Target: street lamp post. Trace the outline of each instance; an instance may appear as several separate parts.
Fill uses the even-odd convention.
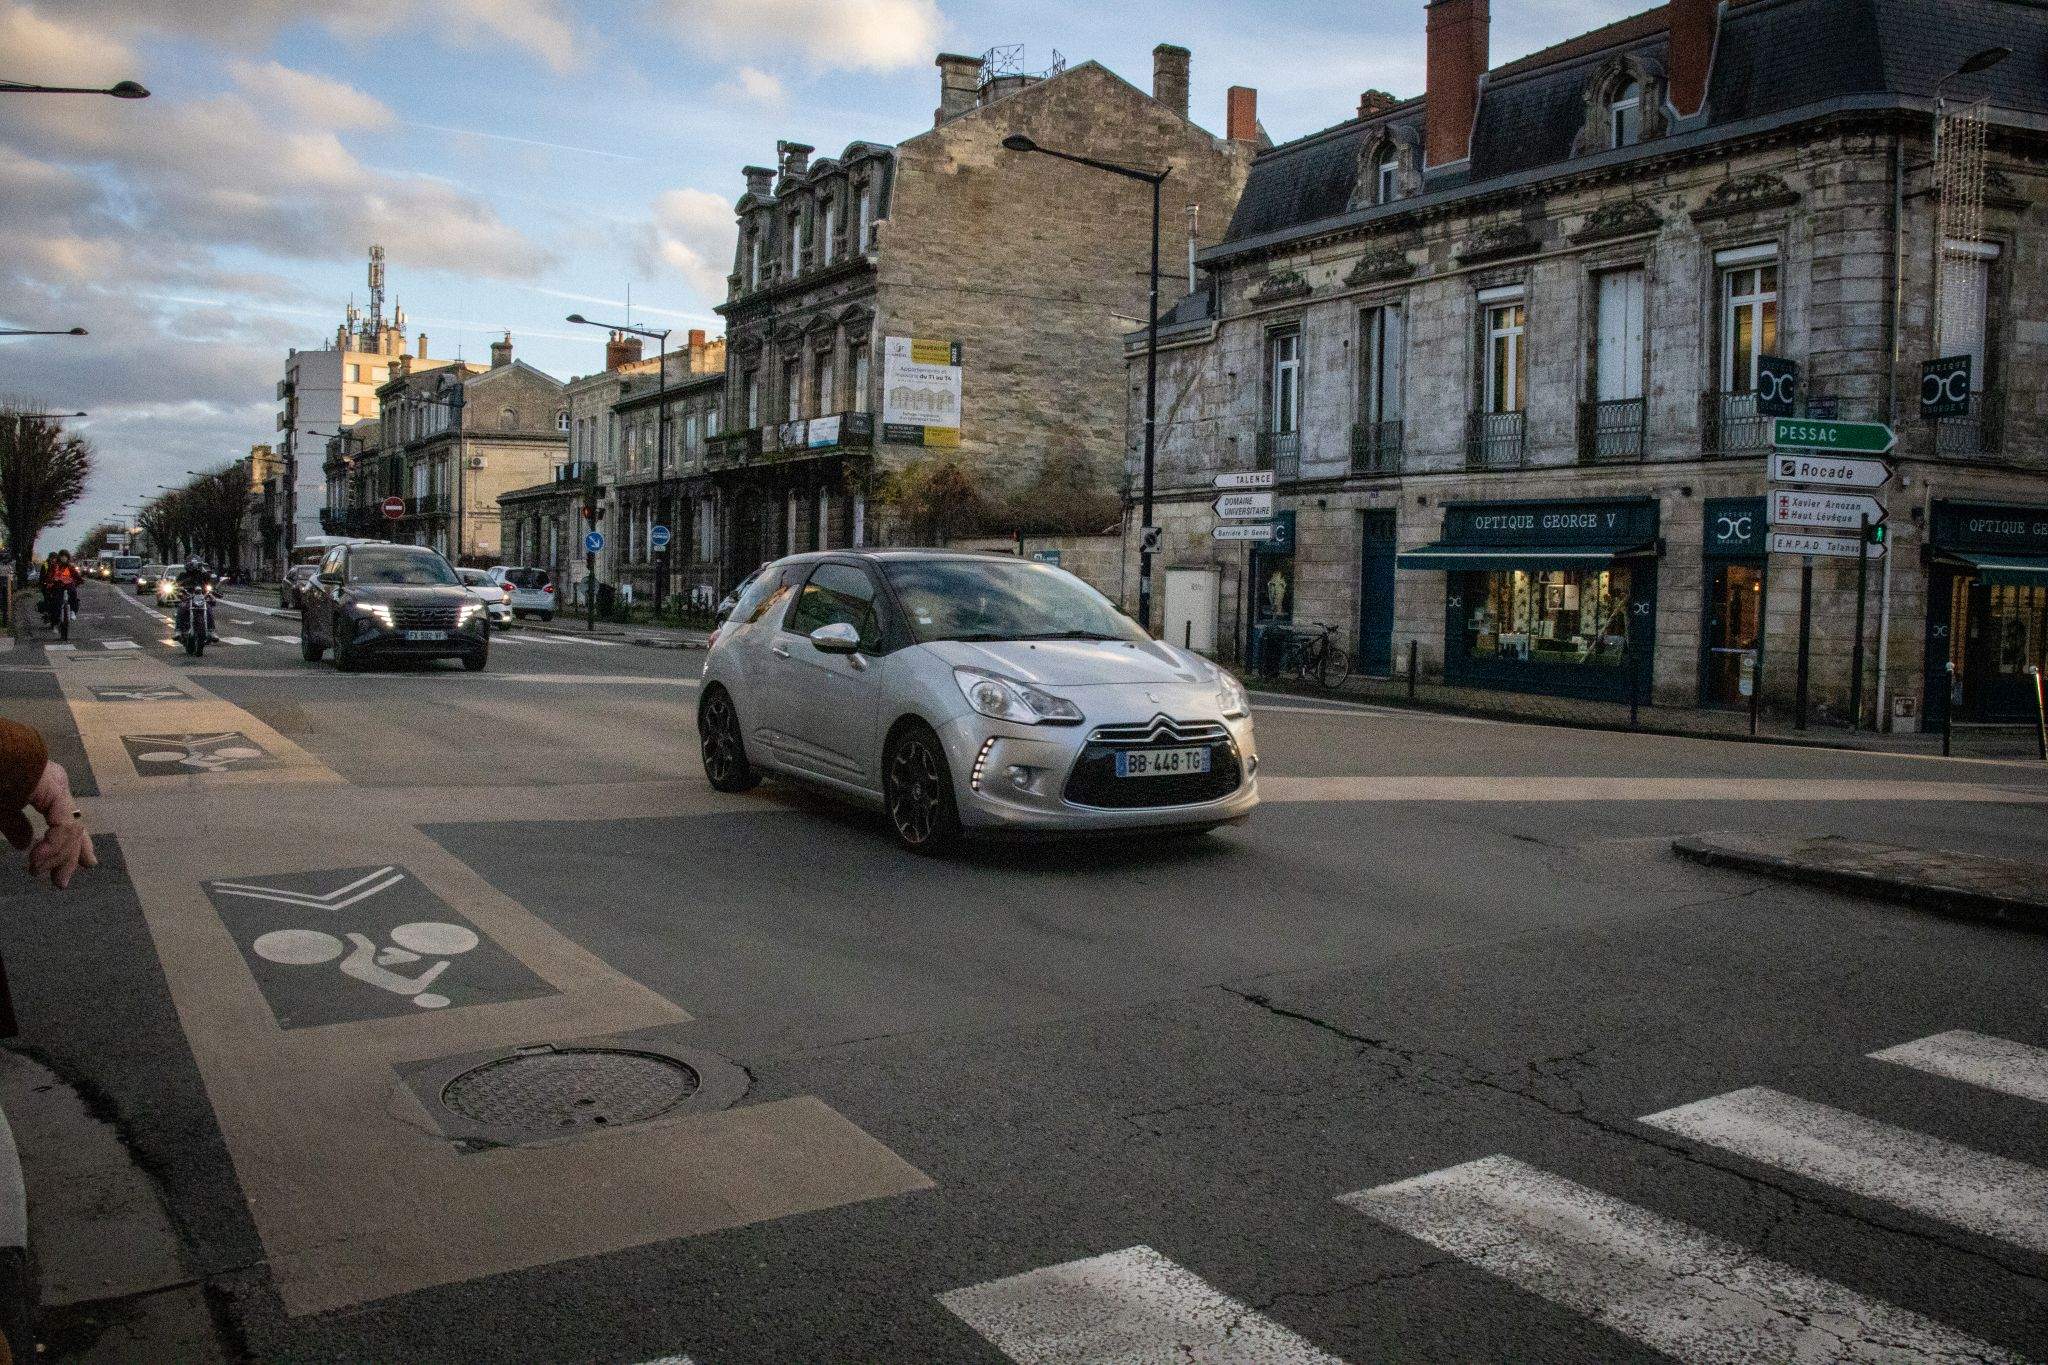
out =
[[[53,336],[86,336],[89,332],[83,327],[74,327],[63,330],[48,330],[0,328],[0,337]]]
[[[668,502],[666,449],[667,445],[668,413],[666,402],[666,359],[668,340],[673,329],[648,329],[629,325],[592,322],[579,313],[568,315],[566,321],[575,324],[596,327],[657,340],[659,348],[659,374],[657,390],[657,424],[656,523],[670,530],[672,544],[673,528],[669,526],[672,511]],[[659,618],[667,585],[670,550],[665,546],[655,552],[658,557],[653,582],[653,613]]]
[[[1160,282],[1160,223],[1162,186],[1172,168],[1146,171],[1041,146],[1022,133],[1005,136],[1001,145],[1009,151],[1042,154],[1145,183],[1151,187],[1151,242],[1147,332],[1147,360],[1141,502],[1139,616],[1145,631],[1151,632],[1152,528],[1156,434],[1157,355]]]
[[[110,96],[115,98],[133,100],[148,98],[151,92],[133,80],[124,80],[108,87],[48,86],[0,80],[0,94],[81,94]]]

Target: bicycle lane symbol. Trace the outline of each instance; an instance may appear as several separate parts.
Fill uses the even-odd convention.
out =
[[[206,882],[204,886],[280,1025],[291,1029],[552,994],[552,988],[404,869],[392,865]]]

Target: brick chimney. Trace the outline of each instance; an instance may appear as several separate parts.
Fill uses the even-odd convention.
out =
[[[940,102],[934,117],[935,126],[976,107],[982,66],[981,58],[959,54],[940,53],[934,61],[941,73]]]
[[[1669,23],[1668,80],[1669,96],[1676,114],[1681,118],[1697,113],[1704,103],[1717,27],[1718,0],[1670,0],[1667,9]]]
[[[492,343],[490,348],[491,368],[503,368],[512,362],[513,344],[508,330],[500,340]]]
[[[1369,118],[1385,112],[1395,107],[1398,101],[1394,96],[1385,91],[1374,89],[1362,93],[1358,108],[1358,118]]]
[[[743,169],[748,195],[761,198],[772,198],[775,175],[775,170],[757,166],[750,166]]]
[[[1234,86],[1227,91],[1227,136],[1230,141],[1237,142],[1255,143],[1258,139],[1257,91],[1250,87]]]
[[[617,331],[611,331],[605,349],[605,370],[612,371],[641,359],[643,350],[642,339]]]
[[[1183,119],[1188,117],[1189,109],[1190,51],[1184,47],[1162,43],[1154,48],[1153,96]]]
[[[423,361],[428,358],[428,351],[427,347],[428,337],[426,333],[422,331],[418,335],[416,351],[416,358]]]
[[[1427,7],[1426,52],[1425,164],[1433,167],[1466,159],[1468,155],[1478,103],[1479,81],[1488,68],[1490,15],[1488,0],[1431,0]]]

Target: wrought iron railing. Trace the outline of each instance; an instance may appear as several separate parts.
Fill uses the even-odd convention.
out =
[[[1350,449],[1352,473],[1377,474],[1398,472],[1401,464],[1403,449],[1403,422],[1396,420],[1357,423],[1352,427]]]
[[[1522,411],[1500,413],[1468,413],[1467,448],[1467,466],[1473,468],[1514,468],[1524,464],[1526,448],[1526,413]]]
[[[1273,471],[1276,483],[1292,483],[1298,478],[1300,457],[1300,436],[1298,432],[1260,431],[1258,435],[1256,469]]]
[[[1971,412],[1961,415],[1932,419],[1934,451],[1937,456],[1956,458],[1995,457],[2003,451],[2002,395],[1994,389],[1971,394]]]
[[[1773,417],[1757,412],[1757,393],[1708,392],[1701,395],[1702,450],[1707,455],[1748,454],[1770,449],[1772,442]]]
[[[1579,457],[1583,463],[1622,462],[1642,459],[1645,453],[1646,400],[1637,398],[1586,401],[1580,404],[1579,425]]]

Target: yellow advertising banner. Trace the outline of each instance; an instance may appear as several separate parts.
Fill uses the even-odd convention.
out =
[[[923,444],[927,447],[957,448],[961,441],[960,429],[956,427],[947,427],[925,426],[923,430]]]
[[[930,365],[945,366],[953,364],[951,345],[949,341],[911,338],[910,343],[910,358],[913,363]]]

